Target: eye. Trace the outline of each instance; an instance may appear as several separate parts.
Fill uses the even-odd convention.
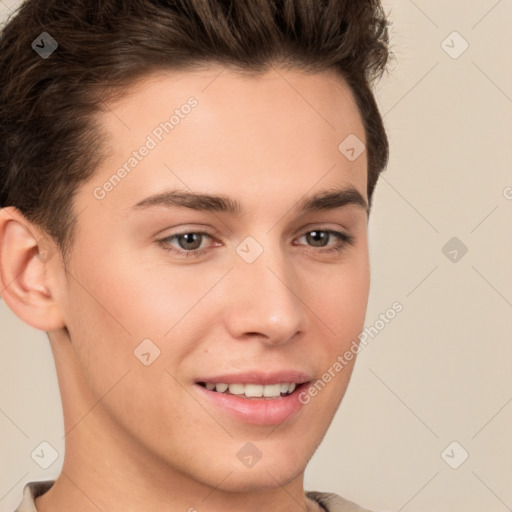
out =
[[[200,256],[208,251],[208,248],[202,247],[205,240],[213,240],[213,236],[206,232],[185,232],[181,233],[177,233],[158,241],[166,251],[177,254],[178,256],[191,257],[195,257]]]
[[[304,238],[310,247],[324,249],[319,252],[339,252],[343,250],[347,244],[349,245],[353,245],[354,237],[345,233],[332,230],[323,230],[319,229],[310,231],[301,236],[298,240]],[[333,246],[329,243],[333,238],[339,242]]]
[[[196,250],[200,248],[204,239],[207,234],[201,233],[183,233],[185,234],[175,235],[171,238],[176,238],[178,244],[181,249],[190,250]]]

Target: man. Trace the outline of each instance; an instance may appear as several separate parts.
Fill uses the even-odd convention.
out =
[[[332,493],[304,492],[304,469],[324,436],[347,388],[354,359],[315,393],[313,387],[351,345],[363,327],[369,288],[367,224],[373,190],[388,157],[387,138],[369,84],[383,72],[388,58],[386,20],[378,1],[183,0],[179,1],[29,0],[3,30],[1,42],[0,274],[2,298],[20,319],[48,334],[55,360],[62,400],[66,435],[63,469],[56,481],[28,484],[18,511],[60,512],[117,511],[359,511],[364,509]]]

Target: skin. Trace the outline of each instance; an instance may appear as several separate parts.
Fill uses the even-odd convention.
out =
[[[11,207],[0,210],[0,270],[2,298],[23,321],[49,334],[62,396],[66,437],[63,471],[53,488],[35,501],[40,512],[87,511],[195,510],[212,512],[321,510],[303,494],[304,469],[323,437],[347,388],[354,360],[292,418],[277,426],[249,425],[231,417],[196,393],[198,377],[249,370],[300,370],[317,379],[346,351],[363,328],[370,282],[367,233],[368,211],[354,204],[298,216],[296,206],[304,196],[351,186],[367,201],[367,152],[350,162],[337,148],[350,133],[365,141],[364,128],[350,89],[340,77],[329,71],[313,74],[275,68],[257,77],[247,77],[221,66],[172,74],[160,72],[146,77],[96,118],[109,135],[111,154],[91,180],[79,187],[73,207],[78,216],[75,244],[67,262],[39,229]],[[131,210],[132,205],[155,193],[175,189],[228,196],[240,202],[245,212],[241,215],[163,206]],[[148,134],[193,95],[199,104],[101,201],[93,195],[145,140]],[[207,229],[214,239],[202,239],[203,255],[185,258],[178,238],[166,240],[177,252],[169,252],[157,241],[177,233],[201,232]],[[305,235],[316,229],[339,231],[353,236],[353,244],[345,244],[339,253],[324,252],[342,243],[333,235],[322,248]],[[249,235],[263,247],[263,253],[250,265],[236,253],[236,247]],[[160,356],[147,367],[132,352],[147,337],[160,349]],[[236,453],[250,440],[263,456],[252,468],[244,467]]]

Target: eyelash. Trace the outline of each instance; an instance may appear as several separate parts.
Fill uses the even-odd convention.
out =
[[[211,239],[215,238],[210,233],[202,231],[186,231],[174,234],[157,241],[165,251],[187,258],[193,257],[198,258],[206,253],[211,249],[202,249],[189,251],[183,250],[178,250],[171,246],[170,247],[169,241],[180,237],[187,234],[193,234],[203,236]],[[341,241],[340,245],[335,246],[327,249],[319,246],[319,252],[325,254],[334,254],[341,253],[346,247],[346,245],[354,245],[354,236],[345,233],[327,229],[313,229],[302,234],[299,238],[314,232],[323,232],[335,236]],[[311,247],[314,249],[314,246],[308,246]]]

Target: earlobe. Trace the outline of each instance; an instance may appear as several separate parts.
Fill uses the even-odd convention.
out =
[[[55,271],[56,260],[51,245],[43,235],[40,229],[29,221],[15,207],[7,207],[0,210],[0,291],[2,298],[10,308],[21,320],[35,328],[44,331],[50,331],[64,326],[63,318],[58,304],[55,299],[55,291],[48,284],[50,271]]]

